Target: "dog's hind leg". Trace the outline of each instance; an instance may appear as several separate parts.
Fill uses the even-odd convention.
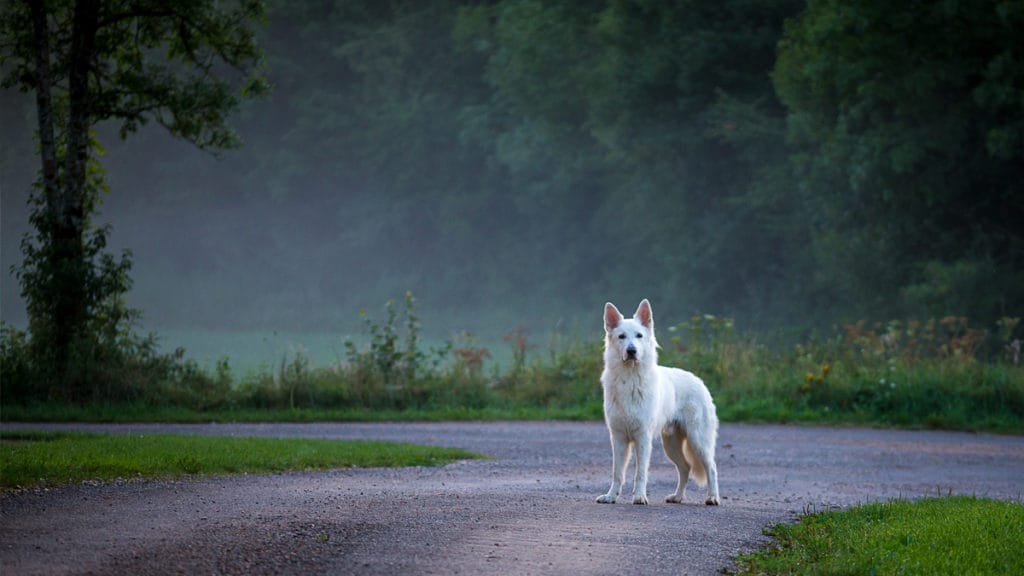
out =
[[[663,430],[661,435],[663,447],[665,454],[676,465],[678,476],[678,484],[675,492],[664,500],[669,503],[683,503],[685,499],[685,491],[689,476],[690,467],[683,453],[683,442],[685,437],[682,431],[674,427],[670,430]]]
[[[714,505],[716,506],[720,504],[720,500],[717,477],[717,469],[715,461],[713,457],[709,457],[705,454],[700,455],[704,460],[704,465],[707,471],[708,493],[706,501],[706,505]]]
[[[714,457],[714,447],[706,449],[696,442],[687,441],[684,446],[684,452],[688,451],[691,458],[694,459],[693,466],[697,474],[697,482],[702,485],[706,482],[707,486],[707,498],[705,502],[708,505],[720,505],[720,500],[717,477],[717,469]]]
[[[612,475],[612,483],[607,493],[597,498],[595,502],[602,503],[614,503],[619,495],[624,481],[625,473],[630,457],[631,446],[628,440],[624,434],[612,432],[611,437],[613,466]]]

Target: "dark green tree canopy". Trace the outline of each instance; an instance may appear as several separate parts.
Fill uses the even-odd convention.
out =
[[[819,253],[819,280],[838,300],[860,302],[866,310],[913,311],[920,315],[957,313],[990,318],[1019,309],[1021,290],[1012,296],[999,287],[1024,285],[1024,57],[1024,7],[1015,2],[851,2],[811,0],[804,15],[788,24],[773,73],[778,94],[789,110],[789,138],[803,200],[813,208],[812,237]]]
[[[41,175],[37,193],[31,198],[33,233],[22,240],[23,264],[16,268],[29,314],[35,376],[41,388],[51,387],[50,394],[78,400],[96,396],[103,370],[130,346],[130,324],[136,313],[126,307],[123,296],[131,286],[129,253],[119,260],[105,253],[107,228],[93,225],[91,218],[106,187],[97,155],[102,153],[93,127],[102,122],[117,122],[122,139],[152,119],[175,135],[208,150],[237,146],[239,140],[226,121],[242,97],[262,92],[266,84],[252,72],[260,56],[250,22],[262,16],[262,3],[247,1],[222,4],[209,0],[173,2],[77,0],[7,1],[0,10],[0,85],[15,88],[35,94]]]
[[[665,318],[684,319],[697,312],[732,315],[745,327],[827,326],[847,321],[964,315],[985,326],[1024,308],[1022,165],[1024,62],[1020,3],[997,0],[901,3],[805,0],[587,0],[361,0],[293,2],[268,1],[265,29],[249,29],[255,4],[187,2],[151,21],[126,20],[97,36],[96,44],[119,48],[100,60],[106,114],[129,132],[149,119],[203,145],[233,142],[227,122],[219,122],[253,78],[247,43],[258,36],[275,90],[266,101],[243,105],[234,123],[246,135],[246,149],[215,164],[205,155],[184,153],[143,131],[105,160],[113,173],[146,189],[126,210],[137,229],[131,240],[153,269],[134,291],[160,325],[334,330],[350,321],[354,310],[410,289],[425,301],[424,314],[469,329],[562,320],[584,326],[604,301],[652,298]],[[52,3],[48,18],[56,83],[69,87],[72,2]],[[20,60],[5,47],[5,76],[12,87],[34,70],[32,48],[23,42]],[[14,3],[4,38],[30,37],[30,4]],[[98,4],[101,11],[168,10],[161,3],[115,2]],[[182,301],[180,287],[150,278],[175,276],[201,297],[173,309],[161,303]],[[187,239],[154,225],[170,213],[190,231]],[[237,298],[238,284],[253,288],[249,298]],[[105,79],[123,78],[123,94]],[[149,90],[161,97],[138,105]],[[228,213],[245,217],[226,226]]]
[[[263,2],[250,0],[217,4],[206,0],[177,2],[130,0],[116,2],[55,0],[44,2],[9,1],[0,24],[0,64],[4,65],[3,86],[32,91],[39,89],[38,50],[45,48],[49,54],[50,85],[54,92],[55,111],[66,105],[75,66],[84,67],[87,84],[86,110],[92,124],[110,120],[118,121],[123,138],[150,120],[160,123],[175,135],[208,149],[236,147],[241,141],[226,120],[237,107],[241,97],[262,94],[268,86],[253,66],[262,58],[251,22],[263,20]],[[41,10],[45,21],[45,47],[34,34],[34,10]]]

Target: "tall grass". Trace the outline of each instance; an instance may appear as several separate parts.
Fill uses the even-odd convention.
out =
[[[868,326],[862,323],[836,327],[830,337],[810,340],[787,347],[761,344],[753,337],[739,338],[734,334],[732,319],[696,315],[691,321],[672,328],[671,344],[662,356],[666,363],[684,366],[702,376],[711,388],[722,419],[739,421],[852,423],[913,427],[1024,432],[1024,369],[1012,352],[1019,343],[1008,331],[985,352],[986,332],[970,327],[966,319],[953,317],[925,322],[893,322]]]
[[[1017,319],[1004,319],[991,334],[973,327],[963,318],[837,326],[825,336],[789,344],[740,333],[731,318],[698,315],[681,324],[659,328],[661,363],[686,368],[706,380],[724,421],[843,423],[1024,433],[1024,368],[1021,364]],[[363,311],[364,338],[344,342],[345,358],[328,366],[314,366],[299,349],[281,357],[275,366],[236,376],[225,358],[210,371],[186,360],[166,361],[164,378],[149,377],[130,397],[112,398],[93,406],[97,414],[127,401],[138,414],[179,414],[178,419],[195,419],[197,414],[252,419],[263,413],[276,421],[290,414],[299,419],[375,419],[380,414],[427,418],[546,417],[601,418],[601,334],[589,339],[554,334],[539,344],[526,329],[514,329],[505,336],[510,362],[500,366],[486,362],[493,354],[467,333],[425,351],[420,336],[420,323],[411,293],[399,304],[388,302],[382,322]],[[62,419],[82,412],[41,403],[11,402],[5,393],[3,417]],[[16,346],[1,349],[8,355]]]

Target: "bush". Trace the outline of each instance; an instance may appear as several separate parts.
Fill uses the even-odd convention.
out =
[[[214,409],[226,405],[233,385],[230,369],[226,359],[219,362],[212,374],[202,368],[193,360],[184,358],[184,350],[180,349],[174,354],[157,353],[157,340],[153,334],[143,337],[128,333],[121,334],[113,339],[82,339],[73,344],[69,371],[84,384],[85,396],[69,396],[68,390],[53,381],[51,368],[45,365],[48,357],[37,354],[27,333],[5,324],[0,329],[0,375],[4,404],[24,404],[48,402],[109,403],[139,402],[155,406],[178,406],[199,410]]]
[[[27,334],[5,323],[0,322],[0,381],[3,387],[3,397],[5,401],[23,401],[32,399],[35,391],[33,386],[31,352]]]
[[[1016,432],[1024,431],[1024,371],[1011,345],[1020,342],[1016,319],[1007,319],[992,333],[973,328],[962,318],[869,325],[861,323],[835,327],[829,337],[806,339],[798,344],[766,343],[751,335],[738,335],[733,319],[701,314],[661,332],[661,363],[690,370],[702,378],[712,392],[721,420],[835,422]],[[274,369],[265,368],[236,380],[225,358],[211,372],[184,357],[183,349],[172,355],[157,355],[154,338],[121,338],[120,346],[108,351],[107,363],[92,370],[104,377],[92,384],[94,402],[126,402],[155,407],[209,411],[243,409],[303,411],[408,411],[455,415],[493,408],[509,413],[539,409],[579,418],[602,417],[602,341],[554,334],[545,346],[535,346],[524,329],[513,330],[504,339],[512,349],[508,366],[487,365],[492,353],[466,333],[426,352],[420,349],[419,324],[412,296],[408,294],[400,311],[389,301],[380,325],[363,312],[365,344],[347,340],[344,362],[316,368],[300,349],[285,354]],[[4,324],[0,333],[0,367],[5,405],[53,400],[44,389],[33,386],[34,361],[27,335]]]

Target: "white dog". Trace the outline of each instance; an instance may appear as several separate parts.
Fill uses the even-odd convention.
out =
[[[647,481],[653,437],[660,433],[665,453],[678,469],[678,485],[675,492],[665,499],[671,503],[683,503],[688,478],[693,477],[699,485],[708,485],[706,505],[719,505],[719,497],[715,456],[718,421],[712,397],[701,379],[684,370],[659,366],[651,306],[644,298],[632,319],[625,319],[613,304],[606,303],[604,315],[606,342],[602,377],[605,419],[611,436],[613,468],[611,485],[607,493],[597,498],[598,503],[614,503],[621,491],[632,448],[636,447],[637,457],[633,504],[647,504]]]

